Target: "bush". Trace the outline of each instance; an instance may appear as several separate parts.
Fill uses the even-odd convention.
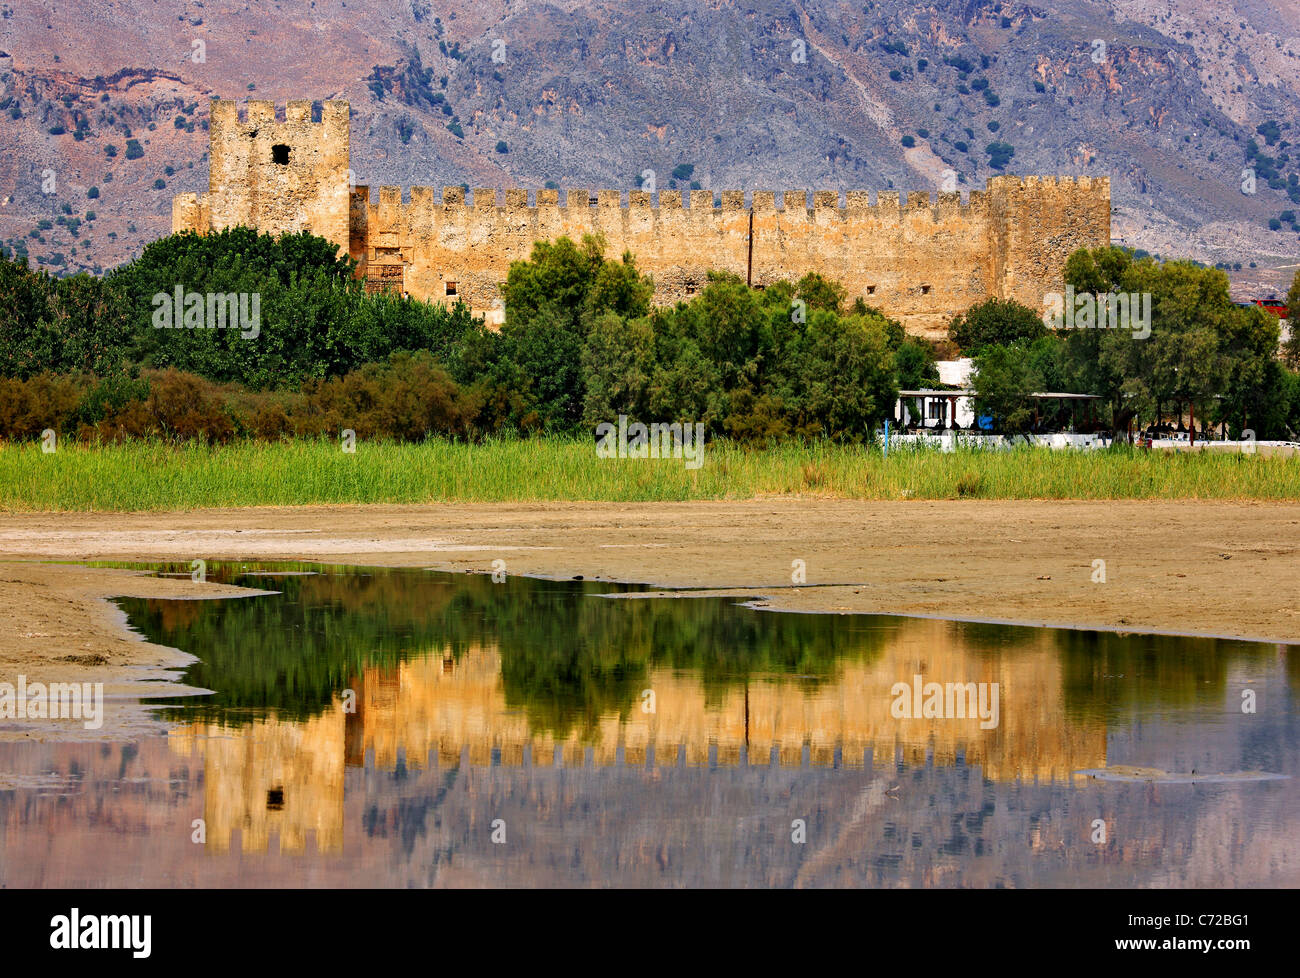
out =
[[[233,420],[200,377],[170,369],[163,372],[151,386],[146,404],[157,434],[170,440],[182,441],[191,439],[214,442],[227,442],[234,436]]]
[[[75,419],[80,425],[94,425],[123,411],[128,404],[145,402],[149,398],[150,386],[147,379],[121,374],[114,374],[97,381],[83,392],[77,407]]]
[[[392,438],[405,441],[419,441],[430,435],[470,436],[481,405],[475,394],[462,391],[443,367],[426,353],[396,354],[385,364],[369,364],[344,377],[306,385],[303,415],[296,420],[298,433],[336,436],[344,429],[353,429],[359,438]],[[265,415],[259,422],[266,425],[273,420]]]
[[[989,156],[989,166],[994,169],[1003,169],[1015,154],[1014,146],[1004,142],[992,142],[987,145],[985,151]]]
[[[263,440],[278,440],[293,433],[294,429],[293,421],[282,404],[278,402],[269,402],[258,407],[247,424],[247,430],[253,437]]]
[[[41,373],[24,380],[13,378],[0,379],[0,438],[15,440],[36,438],[47,428],[60,432],[68,432],[85,384],[76,377]]]

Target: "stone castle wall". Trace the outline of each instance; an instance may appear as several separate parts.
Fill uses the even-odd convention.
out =
[[[655,282],[655,302],[670,305],[704,287],[708,270],[732,271],[759,286],[817,271],[903,322],[910,333],[939,335],[953,315],[988,297],[1012,298],[1041,309],[1045,292],[1059,291],[1065,260],[1075,248],[1107,246],[1110,240],[1110,179],[996,176],[964,201],[958,193],[913,193],[849,191],[842,201],[837,191],[769,191],[667,191],[569,190],[475,189],[469,199],[461,187],[412,187],[407,198],[399,187],[380,187],[375,201],[368,186],[349,186],[348,103],[324,102],[321,122],[312,122],[310,102],[290,102],[281,122],[272,103],[251,101],[242,121],[233,102],[212,102],[210,190],[206,195],[181,194],[174,201],[172,230],[205,232],[243,223],[270,232],[310,230],[346,248],[373,289],[386,287],[441,303],[462,299],[493,322],[502,320],[501,291],[511,262],[528,258],[534,241],[601,233],[612,258],[629,249]]]

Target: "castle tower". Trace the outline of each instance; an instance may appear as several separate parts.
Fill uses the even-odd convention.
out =
[[[192,230],[203,233],[242,224],[273,234],[308,230],[338,245],[340,256],[349,254],[349,106],[345,101],[324,102],[320,123],[313,122],[310,101],[288,101],[284,121],[277,121],[274,102],[249,100],[243,121],[234,101],[213,100],[210,113],[210,175],[208,195],[179,194],[173,203],[173,231]]]
[[[1043,308],[1045,294],[1061,290],[1063,272],[1069,256],[1077,249],[1105,247],[1111,241],[1111,206],[1109,177],[1029,176],[998,175],[988,178],[986,196],[989,203],[989,251],[992,267],[988,288],[998,298],[1016,300],[1038,311]]]

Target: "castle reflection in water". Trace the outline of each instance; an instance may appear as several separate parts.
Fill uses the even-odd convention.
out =
[[[239,725],[218,721],[184,724],[167,736],[174,752],[203,758],[208,844],[224,849],[239,828],[244,849],[263,849],[274,832],[282,849],[301,848],[310,832],[324,851],[342,846],[344,769],[363,765],[369,752],[378,768],[467,765],[778,765],[861,768],[869,759],[952,765],[959,757],[993,781],[1064,780],[1077,770],[1106,765],[1105,720],[1064,722],[1061,666],[1054,643],[1044,634],[1032,648],[1020,648],[1014,657],[989,658],[960,643],[945,622],[917,620],[903,624],[884,656],[872,663],[848,662],[832,681],[813,684],[782,677],[757,677],[712,699],[696,677],[665,668],[650,672],[645,688],[654,691],[654,713],[635,705],[627,713],[601,715],[593,730],[557,737],[553,731],[535,729],[523,711],[507,705],[498,649],[475,647],[458,660],[435,653],[387,668],[368,668],[348,685],[356,694],[354,712],[339,697],[318,716],[298,722],[270,717]],[[891,688],[918,675],[1000,684],[999,727],[981,730],[980,719],[893,719]]]
[[[600,597],[610,586],[388,571],[325,568],[315,576],[276,579],[277,595],[226,601],[123,601],[132,621],[148,638],[197,655],[184,679],[213,695],[172,701],[161,711],[167,733],[129,743],[0,743],[0,886],[1195,886],[1300,885],[1300,757],[1299,660],[1285,645],[1021,628],[875,616],[777,614],[746,609],[730,598]],[[940,683],[998,684],[998,719],[896,719],[894,687],[919,675]],[[1287,776],[1275,781],[1180,784],[1100,781],[1076,772],[1119,764],[1199,772],[1260,770]],[[267,584],[220,565],[209,576],[241,583]],[[1257,695],[1257,713],[1240,710],[1247,687]],[[796,820],[806,827],[806,844],[791,839]]]

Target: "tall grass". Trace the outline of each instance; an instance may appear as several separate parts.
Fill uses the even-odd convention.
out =
[[[70,445],[47,455],[34,443],[0,446],[0,507],[12,511],[130,511],[264,505],[572,500],[612,502],[726,499],[788,494],[863,499],[1203,499],[1300,500],[1300,459],[1194,453],[1167,454],[1123,448],[1092,452],[1022,448],[1004,452],[967,449],[949,454],[927,449],[892,451],[886,460],[877,449],[813,442],[758,449],[720,442],[706,445],[702,468],[687,470],[681,460],[599,459],[590,440],[547,438],[491,441],[475,445],[439,440],[416,444],[358,442],[355,454],[344,453],[335,441],[239,442],[224,447],[139,442],[93,447]]]

